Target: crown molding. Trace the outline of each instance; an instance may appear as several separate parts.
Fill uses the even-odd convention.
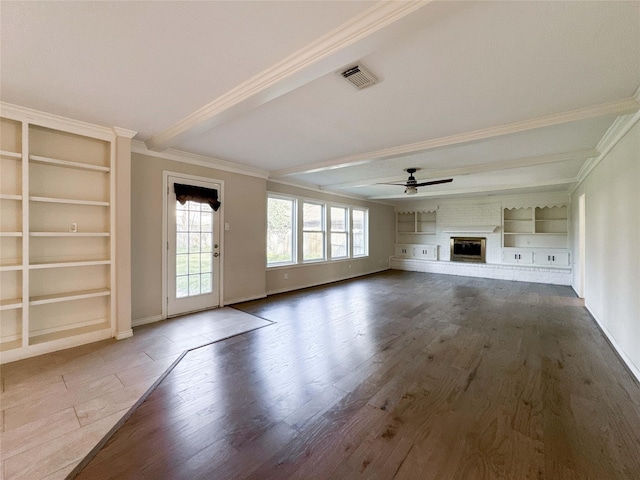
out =
[[[143,141],[133,140],[131,149],[133,153],[145,155],[197,166],[264,179],[268,179],[268,171],[235,163],[211,157],[195,154],[174,149],[170,149],[160,152],[149,150]]]
[[[326,190],[319,186],[305,182],[299,182],[268,178],[268,181],[274,183],[315,192],[316,193],[320,193],[324,195],[334,196],[371,203],[379,204],[387,206],[391,206],[391,203],[374,200],[365,196],[351,195],[334,191]],[[278,193],[277,191],[272,193]]]
[[[136,131],[131,130],[118,127],[112,127],[112,129],[116,136],[121,137],[129,138],[130,139],[134,137],[137,133]]]
[[[634,114],[622,116],[617,118],[610,127],[599,142],[596,148],[599,154],[588,159],[580,170],[577,175],[577,183],[571,191],[571,194],[584,181],[595,168],[608,154],[640,119],[640,111]]]
[[[151,138],[146,143],[148,150],[161,151],[175,146],[188,137],[208,130],[231,116],[261,105],[290,91],[309,81],[328,73],[327,67],[312,73],[307,71],[305,78],[298,78],[305,70],[321,61],[339,53],[376,32],[421,8],[431,1],[384,1],[376,3],[370,8],[258,74],[239,85]]]
[[[336,159],[283,169],[271,172],[271,177],[280,177],[305,173],[311,173],[375,162],[380,160],[412,154],[449,146],[473,143],[492,138],[562,124],[579,121],[606,115],[619,115],[637,112],[640,108],[640,103],[633,98],[627,98],[622,100],[614,101],[528,120],[506,124],[424,141],[344,157]]]
[[[0,113],[3,117],[36,125],[49,128],[62,130],[79,135],[88,136],[105,140],[110,141],[114,139],[114,128],[101,126],[33,109],[3,102],[0,102]]]

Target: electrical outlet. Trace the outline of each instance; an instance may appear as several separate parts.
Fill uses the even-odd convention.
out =
[[[287,280],[288,278],[288,273],[285,273],[284,275],[284,279]]]
[[[73,222],[69,224],[69,232],[72,233],[77,233],[78,229],[77,227],[77,223],[75,222]]]

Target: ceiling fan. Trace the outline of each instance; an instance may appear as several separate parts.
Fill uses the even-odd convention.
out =
[[[405,171],[409,173],[409,177],[405,183],[384,183],[390,185],[400,185],[405,186],[405,194],[409,195],[413,195],[417,193],[417,187],[433,185],[452,182],[453,180],[452,178],[440,180],[422,182],[418,183],[413,174],[420,169],[414,168],[407,168]]]

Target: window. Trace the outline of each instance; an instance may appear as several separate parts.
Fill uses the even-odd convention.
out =
[[[331,259],[348,258],[348,208],[342,207],[337,207],[333,206],[330,210],[331,228]]]
[[[315,203],[305,202],[303,204],[303,261],[316,261],[325,259],[325,244],[324,205]]]
[[[296,263],[295,252],[295,219],[296,203],[295,199],[269,196],[267,208],[267,265],[273,265],[291,263]]]
[[[352,214],[352,241],[353,249],[352,256],[355,257],[368,256],[368,214],[367,210],[354,208],[351,212]]]
[[[315,262],[336,261],[368,256],[368,209],[332,204],[313,199],[274,193],[269,193],[267,199],[267,267],[275,267]]]

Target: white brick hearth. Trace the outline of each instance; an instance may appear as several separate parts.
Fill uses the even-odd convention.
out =
[[[390,257],[390,268],[400,270],[445,274],[486,278],[561,285],[571,285],[571,268],[558,268],[523,266],[517,265],[465,263],[445,261],[434,261],[396,257]]]

